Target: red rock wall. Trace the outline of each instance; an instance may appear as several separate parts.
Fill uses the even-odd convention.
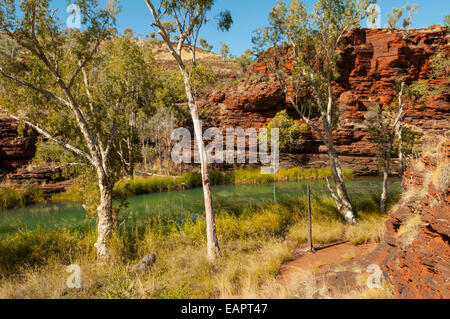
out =
[[[418,161],[405,173],[404,182],[406,192],[402,200],[390,213],[391,217],[387,223],[385,259],[383,265],[392,282],[399,297],[408,299],[415,298],[450,298],[450,223],[450,131],[446,140],[438,150]],[[410,221],[414,218],[419,218],[416,223]]]
[[[392,81],[403,77],[408,85],[419,79],[428,79],[430,57],[440,50],[450,53],[449,36],[446,30],[440,27],[430,27],[429,29],[404,31],[358,29],[349,33],[345,39],[347,44],[342,51],[342,61],[340,67],[340,79],[334,88],[340,107],[340,126],[336,133],[336,141],[343,166],[355,170],[357,175],[376,175],[378,170],[375,150],[363,125],[365,112],[371,107],[380,104],[392,102],[396,97]],[[212,115],[211,125],[222,127],[260,128],[269,122],[280,111],[287,108],[292,117],[299,119],[297,114],[286,101],[277,81],[269,78],[264,60],[260,58],[247,72],[244,79],[240,84],[225,88],[211,94],[203,105]],[[426,132],[442,133],[449,126],[450,94],[446,93],[432,97],[425,107],[418,105],[409,105],[405,122],[418,127]],[[327,167],[327,158],[326,149],[314,133],[308,132],[304,138],[306,143],[292,154],[285,154],[282,158],[286,164],[301,164],[307,167]],[[429,82],[432,84],[449,85],[443,77]]]
[[[13,171],[27,164],[34,156],[36,149],[35,145],[37,140],[36,136],[32,135],[27,135],[20,137],[17,130],[18,126],[16,121],[0,119],[0,175]]]

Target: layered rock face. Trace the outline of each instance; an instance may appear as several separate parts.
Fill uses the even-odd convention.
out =
[[[18,124],[15,120],[3,119],[0,122],[0,177],[5,176],[11,181],[19,183],[31,181],[39,184],[45,195],[50,195],[56,193],[63,192],[72,182],[63,177],[61,170],[57,168],[48,167],[44,168],[28,168],[27,166],[34,157],[36,150],[36,144],[38,139],[38,135],[31,131],[26,131],[22,134],[19,134]]]
[[[409,85],[414,81],[429,79],[430,58],[440,50],[450,55],[449,37],[446,29],[438,26],[426,29],[405,31],[359,29],[349,32],[345,39],[346,47],[341,51],[342,59],[340,66],[340,78],[334,86],[339,106],[340,120],[339,127],[335,133],[337,147],[343,166],[354,170],[357,175],[376,175],[378,170],[375,149],[370,140],[364,124],[366,110],[373,106],[390,103],[396,99],[396,93],[393,87],[393,81],[402,79]],[[211,94],[203,105],[212,115],[211,125],[222,127],[260,128],[269,123],[278,112],[284,109],[294,118],[300,121],[299,116],[287,102],[278,82],[269,73],[263,58],[259,58],[257,62],[249,69],[243,81],[237,85],[225,88]],[[419,128],[419,131],[441,133],[449,126],[450,94],[446,92],[432,97],[426,105],[407,105],[407,113],[405,123]],[[326,150],[314,132],[308,131],[304,137],[305,143],[293,154],[284,154],[281,162],[285,165],[300,164],[306,167],[324,167],[328,166]],[[446,76],[428,81],[432,85],[448,86]],[[320,123],[315,118],[314,123],[320,127]]]
[[[33,134],[24,134],[24,136],[20,136],[18,132],[18,125],[16,121],[5,119],[0,119],[0,175],[11,172],[27,164],[34,156],[36,149],[37,136]]]
[[[404,176],[404,185],[406,191],[401,201],[391,212],[391,216],[387,224],[385,259],[382,263],[394,286],[399,297],[404,298],[450,298],[450,223],[450,130],[445,140],[434,147],[439,137],[434,137],[426,142],[429,143],[424,157],[414,163]]]

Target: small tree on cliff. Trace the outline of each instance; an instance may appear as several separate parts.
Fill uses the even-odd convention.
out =
[[[412,17],[416,14],[419,7],[419,5],[417,4],[412,5],[408,3],[401,8],[393,8],[392,12],[387,12],[388,23],[386,27],[387,28],[397,29],[397,24],[405,12],[408,14],[403,20],[402,23],[403,30],[409,28],[412,24]]]
[[[8,0],[0,0],[0,31],[20,46],[23,55],[14,61],[0,60],[1,96],[0,107],[7,110],[10,116],[33,128],[51,142],[73,153],[82,164],[96,174],[99,191],[99,204],[97,209],[98,239],[95,245],[98,257],[108,257],[110,237],[114,227],[113,216],[113,186],[123,173],[118,155],[114,150],[129,133],[130,124],[128,115],[133,113],[132,109],[139,103],[146,102],[147,90],[143,88],[147,82],[145,61],[136,54],[116,56],[124,47],[110,47],[109,54],[102,54],[100,48],[103,41],[112,35],[112,28],[117,10],[114,2],[109,0],[107,8],[101,8],[95,0],[79,0],[74,2],[80,7],[85,31],[75,29],[65,30],[50,8],[50,1],[23,0],[18,3]],[[138,47],[132,45],[132,40],[128,38],[126,46],[132,46],[128,52],[138,53]]]
[[[220,250],[216,230],[215,221],[207,162],[207,155],[203,139],[203,134],[197,104],[196,97],[193,91],[192,76],[192,68],[188,67],[182,57],[183,48],[188,44],[194,48],[192,61],[194,66],[196,65],[195,54],[199,32],[207,21],[207,15],[211,10],[215,0],[161,0],[158,8],[153,5],[154,1],[149,0],[145,0],[154,20],[153,26],[157,28],[160,35],[166,44],[170,52],[178,65],[184,81],[186,94],[190,111],[194,126],[195,136],[197,143],[200,157],[207,228],[207,254],[209,259],[213,260],[219,254]],[[169,16],[176,21],[178,33],[178,40],[176,46],[172,43],[161,19],[167,18]],[[218,25],[219,30],[228,30],[233,22],[229,11],[221,13]]]
[[[447,15],[444,20],[443,22],[445,27],[446,25],[447,27],[450,26],[450,15]]]
[[[418,147],[420,143],[418,132],[412,127],[405,125],[404,121],[405,113],[405,103],[408,99],[411,103],[425,105],[428,101],[429,97],[447,92],[447,87],[450,82],[447,76],[442,84],[436,83],[431,87],[428,80],[419,80],[413,83],[409,86],[402,80],[397,82],[395,86],[398,96],[398,101],[392,105],[388,105],[371,109],[366,115],[367,128],[372,140],[377,146],[383,177],[383,185],[380,203],[380,212],[385,214],[388,189],[388,178],[392,157],[398,154],[400,170],[399,171],[400,176],[403,176],[407,166],[408,159],[419,154]],[[444,52],[439,52],[430,59],[429,79],[433,79],[450,74],[450,58]]]
[[[404,102],[405,84],[403,81],[400,85],[400,89],[398,97],[398,104],[381,107],[380,106],[373,108],[366,114],[367,128],[373,142],[376,144],[382,170],[383,178],[382,191],[380,203],[380,212],[385,214],[388,189],[388,180],[392,157],[394,150],[394,143],[397,136],[402,137],[402,121],[404,117]]]
[[[243,53],[240,57],[236,58],[236,62],[238,63],[241,68],[242,73],[245,73],[250,65],[255,61],[254,54],[251,49],[247,49],[244,54]]]
[[[294,107],[305,122],[319,137],[322,142],[327,146],[331,168],[336,189],[329,184],[329,190],[339,210],[348,222],[354,223],[356,216],[348,195],[341,166],[335,144],[335,139],[333,134],[338,122],[337,105],[333,91],[333,81],[339,77],[337,64],[340,58],[338,51],[345,33],[351,29],[359,26],[361,20],[365,18],[368,6],[375,2],[371,0],[317,0],[313,12],[307,13],[305,5],[300,0],[292,0],[288,6],[283,1],[279,1],[277,6],[272,9],[269,18],[270,26],[259,30],[253,41],[260,52],[264,51],[268,46],[272,48],[263,54],[270,68],[278,80],[290,104]],[[320,125],[312,121],[312,115],[319,117]]]
[[[228,57],[230,49],[228,45],[224,42],[221,42],[222,46],[221,47],[221,55],[225,60]]]

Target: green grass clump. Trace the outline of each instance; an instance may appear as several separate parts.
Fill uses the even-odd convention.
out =
[[[0,210],[4,210],[21,207],[32,204],[44,201],[44,195],[41,189],[36,186],[27,186],[23,187],[0,187]]]
[[[260,173],[260,169],[244,169],[236,170],[231,173],[233,177],[233,182],[236,184],[264,184],[276,182],[281,182],[296,181],[314,179],[324,179],[333,177],[330,169],[320,168],[305,169],[301,167],[294,167],[288,169],[280,168],[276,174],[268,175],[264,175]],[[353,177],[353,171],[349,170],[344,170],[344,177],[348,179]]]
[[[0,188],[0,209],[4,210],[16,207],[20,207],[22,205],[22,201],[19,193],[16,189],[12,188]]]

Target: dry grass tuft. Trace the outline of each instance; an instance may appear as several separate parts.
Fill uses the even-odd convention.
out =
[[[401,246],[404,250],[405,249],[409,248],[417,237],[420,231],[420,226],[422,222],[421,219],[420,215],[417,215],[412,217],[408,220],[406,224],[401,227],[398,232],[398,236],[400,237],[401,242]]]
[[[445,194],[450,186],[450,164],[446,162],[442,162],[444,163],[440,163],[433,173],[433,184],[437,187],[440,192]]]

